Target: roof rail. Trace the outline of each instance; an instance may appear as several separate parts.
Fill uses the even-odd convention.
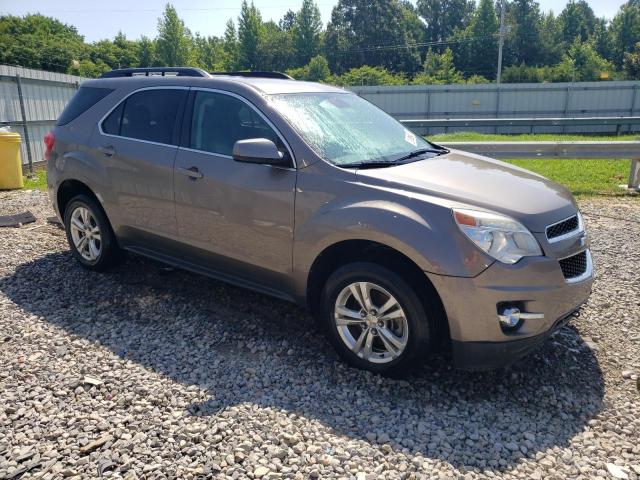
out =
[[[209,77],[208,73],[201,69],[193,67],[150,67],[148,68],[132,68],[118,69],[103,73],[100,77],[101,78],[133,77],[138,76],[171,76],[194,77]]]
[[[210,75],[219,76],[235,76],[256,78],[260,78],[283,79],[294,80],[292,77],[284,73],[279,72],[275,71],[231,71],[229,72],[210,72]]]

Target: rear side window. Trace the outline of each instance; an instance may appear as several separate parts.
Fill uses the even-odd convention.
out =
[[[187,91],[179,89],[153,89],[139,92],[130,96],[108,115],[102,124],[102,131],[107,134],[120,136],[129,138],[166,144],[175,144],[174,137],[174,129],[179,110]]]
[[[89,87],[81,87],[72,98],[67,105],[58,119],[56,125],[61,126],[70,122],[94,105],[113,91],[113,89]]]

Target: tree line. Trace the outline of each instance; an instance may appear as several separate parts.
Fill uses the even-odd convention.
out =
[[[495,80],[500,32],[499,20],[501,1],[481,0],[417,0],[415,5],[408,0],[339,0],[325,29],[318,8],[313,0],[303,0],[299,11],[290,10],[278,21],[264,21],[259,9],[244,0],[238,18],[228,20],[223,36],[204,36],[189,29],[171,4],[167,4],[158,22],[157,37],[130,40],[121,32],[113,39],[86,43],[75,27],[42,15],[0,16],[0,63],[93,77],[114,68],[161,66],[195,66],[211,71],[259,70],[288,72],[293,78],[345,85],[484,83]],[[536,0],[504,0],[505,27],[503,33],[503,82],[585,81],[640,78],[640,0],[628,0],[611,20],[597,18],[586,0],[570,0],[559,15],[541,11]]]

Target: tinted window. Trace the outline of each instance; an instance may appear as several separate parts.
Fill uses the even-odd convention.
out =
[[[191,130],[190,148],[220,154],[231,156],[234,144],[239,140],[253,138],[266,138],[272,140],[284,151],[283,147],[278,137],[255,110],[239,99],[223,94],[199,91],[196,95],[194,103]]]
[[[63,111],[57,121],[56,125],[60,126],[69,123],[81,114],[94,105],[103,98],[113,91],[113,89],[88,87],[81,87],[72,98]]]
[[[153,89],[135,93],[126,99],[123,107],[116,108],[105,120],[102,125],[103,132],[130,138],[168,144],[174,144],[173,134],[178,110],[185,96],[185,90],[169,89]]]
[[[125,103],[121,103],[102,123],[102,129],[104,133],[115,135],[120,135],[120,129],[124,104]]]

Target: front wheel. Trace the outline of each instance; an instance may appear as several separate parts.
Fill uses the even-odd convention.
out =
[[[340,356],[353,366],[384,374],[401,375],[419,364],[431,350],[431,339],[428,316],[422,303],[412,287],[401,277],[388,269],[369,262],[358,262],[341,267],[330,276],[325,286],[322,299],[323,319],[330,338]]]

